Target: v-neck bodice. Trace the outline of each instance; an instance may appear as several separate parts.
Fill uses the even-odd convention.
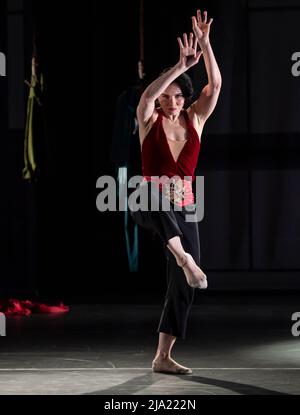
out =
[[[160,110],[157,119],[149,132],[145,138],[142,147],[142,168],[144,176],[165,176],[169,177],[178,176],[182,178],[187,177],[194,179],[194,174],[198,159],[200,148],[199,136],[188,117],[187,111],[183,110],[183,114],[185,118],[187,129],[187,140],[180,152],[177,160],[175,160],[171,151],[163,126],[163,115]]]
[[[175,163],[177,163],[180,158],[181,154],[186,146],[189,140],[188,139],[184,141],[184,144],[179,153],[177,157],[177,159],[176,160],[173,154],[172,155],[171,147],[169,143],[169,141],[171,141],[167,136],[164,129],[163,122],[163,118],[162,116],[161,124],[163,135],[167,144],[167,146],[171,156]],[[173,142],[175,142],[174,139]]]

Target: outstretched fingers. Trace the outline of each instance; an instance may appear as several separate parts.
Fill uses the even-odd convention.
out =
[[[180,37],[177,37],[177,39],[180,49],[183,49],[184,47],[184,46]]]
[[[202,24],[202,21],[201,10],[198,9],[197,12],[197,20],[199,24]]]
[[[197,10],[197,19],[195,19],[195,17],[191,18],[193,19],[193,25],[196,25],[198,23],[199,27],[200,26],[203,24],[211,25],[210,24],[212,23],[213,19],[211,17],[208,22],[208,15],[207,11],[204,11],[203,13],[203,17],[202,19],[201,10]]]
[[[183,35],[184,47],[188,48],[189,47],[188,42],[187,34],[185,32]]]
[[[193,48],[194,43],[193,39],[194,41],[193,37],[193,33],[190,33],[189,36],[189,47],[192,48]]]

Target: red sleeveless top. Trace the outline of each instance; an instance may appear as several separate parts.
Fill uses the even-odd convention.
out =
[[[160,110],[156,121],[142,143],[142,170],[143,176],[149,177],[150,176],[165,176],[169,177],[178,176],[182,179],[186,176],[190,177],[191,181],[195,179],[194,173],[196,168],[197,163],[200,150],[200,142],[198,134],[191,122],[186,111],[184,109],[183,114],[186,122],[188,131],[187,140],[179,155],[179,156],[176,162],[171,152],[163,126],[163,114]]]

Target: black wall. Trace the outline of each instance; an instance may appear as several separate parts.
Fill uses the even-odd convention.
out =
[[[3,190],[1,243],[3,256],[0,272],[3,293],[36,292],[41,295],[70,296],[125,297],[129,294],[145,292],[154,298],[159,298],[164,289],[164,264],[159,242],[140,231],[140,273],[128,273],[123,227],[123,213],[101,213],[96,210],[96,179],[103,174],[116,175],[115,167],[109,162],[116,99],[120,93],[137,80],[137,62],[139,58],[139,0],[107,4],[106,12],[96,0],[81,3],[50,1],[24,1],[22,9],[23,16],[24,76],[29,77],[31,38],[33,27],[37,29],[41,68],[45,72],[47,85],[47,159],[37,185],[31,186],[21,181],[23,128],[7,128],[9,102],[1,96],[1,139],[4,152],[1,177]],[[214,18],[211,40],[223,77],[223,86],[218,106],[205,127],[197,173],[205,176],[205,218],[200,224],[202,266],[211,276],[211,289],[263,289],[274,288],[295,289],[300,287],[300,205],[299,178],[300,120],[298,113],[300,94],[300,79],[291,75],[291,54],[300,49],[299,25],[300,3],[293,1],[271,1],[259,2],[242,0],[227,2],[219,0],[201,3]],[[175,6],[173,1],[145,1],[145,63],[146,79],[149,83],[163,68],[176,62],[178,54],[176,37],[190,28],[190,17],[199,5],[195,0]],[[198,92],[205,84],[206,78],[203,63],[189,72]],[[1,51],[5,51],[8,44],[6,25],[9,15],[1,12]],[[5,92],[11,75],[1,80],[1,91]],[[22,106],[20,106],[13,119],[22,120]],[[6,10],[6,2],[1,1],[1,9]],[[26,87],[22,84],[25,105]],[[114,265],[113,271],[109,271],[110,260]],[[21,58],[12,56],[16,63]]]

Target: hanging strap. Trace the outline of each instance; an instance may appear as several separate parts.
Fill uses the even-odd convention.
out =
[[[144,70],[144,0],[140,0],[139,24],[139,56],[138,69],[139,79],[141,80],[143,79],[145,75]]]

